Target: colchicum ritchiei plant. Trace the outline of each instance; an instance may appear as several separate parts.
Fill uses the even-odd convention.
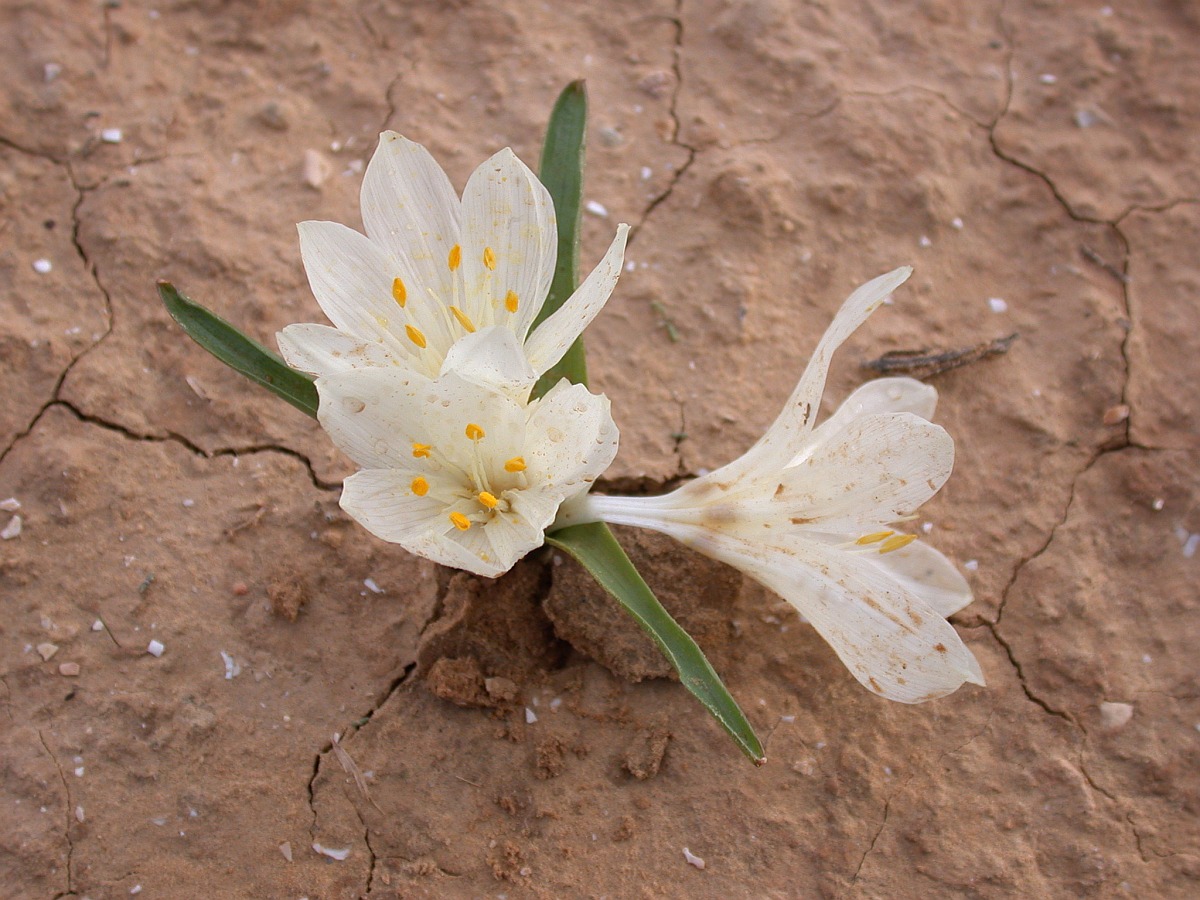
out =
[[[360,199],[366,235],[336,223],[308,222],[300,226],[301,254],[316,300],[334,325],[290,325],[278,335],[281,358],[161,281],[162,301],[188,334],[224,362],[320,421],[335,444],[361,468],[344,482],[340,505],[372,534],[439,563],[495,578],[543,543],[563,550],[580,562],[654,639],[687,687],[757,765],[766,759],[754,729],[693,640],[662,607],[604,523],[654,528],[741,570],[790,601],[816,628],[865,687],[889,699],[917,703],[950,693],[966,681],[984,684],[978,664],[945,618],[972,600],[965,581],[943,555],[898,529],[950,476],[954,445],[944,430],[930,422],[937,396],[933,389],[909,378],[880,379],[857,390],[824,424],[814,424],[832,353],[910,274],[904,267],[856,290],[833,320],[784,410],[762,438],[740,458],[661,497],[608,497],[589,490],[617,453],[618,437],[606,397],[588,391],[580,334],[605,304],[619,278],[629,228],[621,224],[605,256],[581,285],[577,277],[586,95],[578,81],[560,95],[548,127],[539,179],[506,148],[475,169],[460,200],[443,171],[420,145],[386,131],[367,169]]]

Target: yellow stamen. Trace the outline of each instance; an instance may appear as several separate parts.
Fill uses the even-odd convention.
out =
[[[485,435],[484,430],[478,425],[470,422],[465,429],[465,433],[468,438],[474,441],[482,439]]]
[[[495,509],[499,502],[498,498],[489,492],[483,491],[479,493],[477,498],[479,502],[489,510]]]
[[[505,308],[511,313],[517,312],[518,306],[518,296],[516,292],[510,289],[505,296]]]
[[[449,514],[449,519],[456,528],[461,531],[467,531],[471,526],[471,522],[465,515],[459,512],[453,512]]]
[[[421,497],[425,496],[429,489],[429,485],[427,481],[424,477],[418,476],[412,479],[410,486],[412,491],[416,496]]]
[[[427,344],[427,340],[424,334],[417,328],[410,324],[405,324],[405,330],[408,337],[416,346],[422,349],[426,348]]]
[[[865,535],[859,538],[855,543],[859,545],[865,545],[872,544],[890,537],[896,532],[889,530]]]
[[[493,249],[489,247],[485,247],[483,253],[483,263],[488,270],[495,270],[497,262],[495,253]]]
[[[392,296],[401,308],[405,307],[407,299],[407,294],[406,287],[401,278],[397,277],[393,279],[392,290]]]
[[[412,455],[417,458],[428,458],[430,455],[431,445],[419,443],[413,443],[412,448]]]
[[[455,306],[450,306],[449,308],[454,317],[463,327],[469,333],[474,333],[476,329],[470,318],[461,310]]]
[[[909,534],[899,534],[889,538],[880,546],[879,551],[882,554],[898,550],[917,540],[917,536]]]
[[[504,471],[511,473],[518,473],[526,470],[527,466],[525,460],[520,456],[516,456],[507,461],[504,465]]]
[[[453,272],[460,266],[462,254],[461,245],[455,244],[450,250],[448,256],[448,268]]]

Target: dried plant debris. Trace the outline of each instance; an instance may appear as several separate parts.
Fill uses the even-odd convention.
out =
[[[1018,332],[1008,336],[985,342],[967,348],[938,351],[927,349],[890,351],[877,359],[862,363],[862,367],[886,376],[903,375],[923,379],[957,368],[972,364],[991,356],[1005,354],[1018,337]]]

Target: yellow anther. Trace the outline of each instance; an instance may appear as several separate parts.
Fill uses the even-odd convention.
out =
[[[493,249],[489,247],[485,247],[483,253],[483,263],[488,270],[495,270],[497,262],[495,253]]]
[[[519,301],[517,293],[512,290],[508,290],[504,301],[506,310],[511,313],[515,313],[518,309]]]
[[[430,455],[431,445],[420,443],[413,443],[412,448],[412,455],[417,458],[428,458]]]
[[[467,531],[471,526],[471,521],[463,514],[457,511],[449,514],[449,519],[456,528],[461,531]]]
[[[499,502],[498,498],[489,492],[485,491],[481,491],[477,497],[478,501],[485,507],[490,510],[495,509]]]
[[[392,296],[401,308],[405,307],[407,299],[407,292],[405,284],[401,278],[397,277],[393,279],[392,288]]]
[[[469,333],[473,333],[476,329],[471,319],[461,310],[455,306],[450,306],[449,308],[454,317],[463,327]]]
[[[909,534],[898,534],[889,538],[880,546],[879,551],[882,554],[898,550],[917,540],[917,536]]]
[[[511,473],[518,473],[526,470],[527,466],[524,458],[520,456],[516,456],[507,461],[504,465],[504,471]]]
[[[416,496],[421,497],[425,496],[429,489],[429,485],[427,481],[424,477],[418,476],[412,479],[410,486],[412,491]]]
[[[855,543],[859,545],[868,545],[888,538],[896,533],[893,531],[889,530],[887,531],[877,532],[865,535],[859,538]]]
[[[457,270],[461,263],[462,251],[460,245],[456,244],[450,249],[448,256],[448,266],[451,272]]]
[[[427,340],[424,334],[414,326],[410,324],[405,324],[405,330],[408,337],[416,346],[422,349],[426,348],[427,344]]]
[[[473,441],[481,440],[485,435],[484,431],[479,425],[472,423],[468,423],[465,429],[466,436]]]

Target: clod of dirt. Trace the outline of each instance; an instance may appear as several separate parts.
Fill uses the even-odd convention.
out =
[[[463,658],[443,658],[435,661],[426,675],[426,683],[431,693],[440,698],[464,707],[493,707],[501,705],[490,696],[485,687],[485,679],[478,661],[472,657]]]
[[[669,731],[661,726],[638,733],[626,748],[622,767],[638,780],[647,780],[657,775],[662,764],[671,736]]]
[[[621,677],[635,683],[648,678],[677,678],[676,674],[653,641],[628,614],[579,564],[565,558],[562,565],[554,567],[552,587],[543,605],[559,637]],[[629,556],[667,610],[707,653],[719,653],[729,634],[727,616],[742,586],[742,576],[735,570],[690,551],[670,538],[647,531],[617,528],[616,533]]]
[[[545,780],[556,777],[565,770],[565,754],[567,747],[564,741],[560,737],[550,736],[539,741],[536,747],[536,759],[535,774],[538,779]]]
[[[308,601],[308,592],[307,585],[301,581],[280,579],[272,582],[268,588],[268,595],[271,602],[272,611],[275,615],[293,622],[297,620],[299,613]]]

